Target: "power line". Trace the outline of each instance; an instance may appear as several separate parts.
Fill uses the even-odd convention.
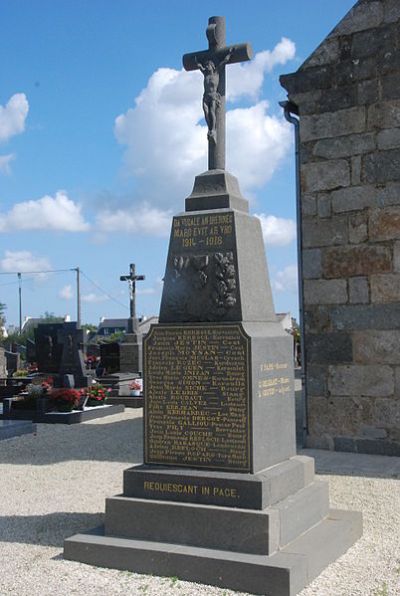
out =
[[[4,272],[0,272],[0,275],[12,275],[25,274],[23,275],[35,274],[54,273],[63,272],[76,271],[76,268],[70,268],[68,269],[47,270],[37,271],[25,271],[27,272],[22,271]]]
[[[95,282],[88,277],[81,269],[80,271],[82,275],[100,291],[105,295],[111,300],[113,301],[124,308],[128,309],[128,307],[124,304],[111,295],[101,287]]]

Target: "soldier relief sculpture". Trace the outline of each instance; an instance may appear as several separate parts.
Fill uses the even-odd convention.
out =
[[[170,292],[168,300],[169,310],[179,319],[184,320],[197,321],[218,319],[225,320],[230,311],[237,303],[237,278],[233,251],[227,251],[201,255],[174,256],[173,265],[170,269]]]

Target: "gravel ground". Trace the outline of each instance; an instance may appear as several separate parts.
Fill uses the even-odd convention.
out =
[[[115,595],[180,596],[231,596],[239,593],[169,578],[162,578],[93,567],[62,559],[63,539],[102,523],[105,497],[120,493],[122,489],[122,473],[125,468],[142,461],[142,410],[127,410],[122,414],[73,426],[55,425],[38,425],[38,433],[0,441],[0,595],[13,594],[20,596],[87,595],[111,596]],[[304,451],[316,457],[317,467],[330,484],[332,506],[363,511],[365,535],[347,553],[329,567],[311,584],[301,592],[301,596],[395,596],[400,594],[400,458]]]

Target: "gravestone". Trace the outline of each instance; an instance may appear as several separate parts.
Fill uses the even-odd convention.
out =
[[[100,344],[100,358],[101,366],[104,370],[106,374],[111,374],[116,373],[120,371],[120,344],[117,342],[111,342],[109,343]]]
[[[84,348],[84,331],[78,326],[76,322],[64,322],[58,332],[58,343],[63,347],[59,373],[61,375],[73,375],[76,387],[86,387],[90,382],[90,377],[84,363],[83,346]]]
[[[237,180],[224,170],[224,70],[227,63],[249,59],[252,51],[246,43],[225,48],[225,23],[223,17],[211,17],[207,31],[209,50],[184,56],[185,69],[200,68],[204,76],[203,104],[208,128],[209,171],[196,177],[192,194],[186,200],[186,212],[173,218],[159,321],[144,338],[144,464],[125,470],[123,494],[106,500],[105,534],[77,535],[65,541],[64,557],[92,564],[176,577],[253,593],[280,596],[294,595],[329,563],[346,550],[360,534],[361,520],[357,514],[329,510],[328,484],[314,479],[313,459],[296,455],[292,339],[279,324],[275,315],[259,219],[248,215],[248,203],[241,195]]]
[[[113,342],[100,344],[100,356],[101,366],[105,369],[106,374],[125,373],[142,373],[142,339],[140,334],[135,334],[127,333],[121,342]]]
[[[59,342],[59,331],[63,328],[63,323],[44,323],[38,325],[34,331],[37,367],[39,372],[59,374],[63,350],[63,346]]]
[[[36,349],[35,342],[32,340],[28,338],[26,344],[26,361],[31,364],[36,362]]]
[[[48,373],[59,375],[62,384],[62,377],[69,374],[74,376],[75,387],[83,387],[87,386],[90,380],[84,365],[83,348],[83,330],[78,327],[76,322],[65,322],[63,323],[49,323],[39,324],[35,331],[35,347],[36,359],[39,372]]]
[[[4,348],[0,346],[0,377],[6,377],[7,373],[6,361],[5,350]]]
[[[17,352],[8,351],[6,350],[5,352],[7,372],[8,376],[12,376],[20,367],[20,354]]]

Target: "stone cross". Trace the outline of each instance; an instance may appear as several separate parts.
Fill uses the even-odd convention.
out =
[[[120,281],[128,281],[129,285],[130,297],[130,320],[129,325],[128,332],[131,333],[137,332],[136,307],[136,281],[140,281],[145,279],[145,275],[136,275],[135,268],[135,264],[130,264],[130,271],[128,275],[120,276]]]
[[[250,60],[252,56],[252,49],[250,44],[238,44],[234,46],[226,46],[225,25],[225,17],[217,16],[209,18],[206,34],[209,42],[208,50],[183,55],[183,67],[188,71],[199,69],[204,77],[203,109],[208,129],[208,170],[225,169],[225,65]]]

